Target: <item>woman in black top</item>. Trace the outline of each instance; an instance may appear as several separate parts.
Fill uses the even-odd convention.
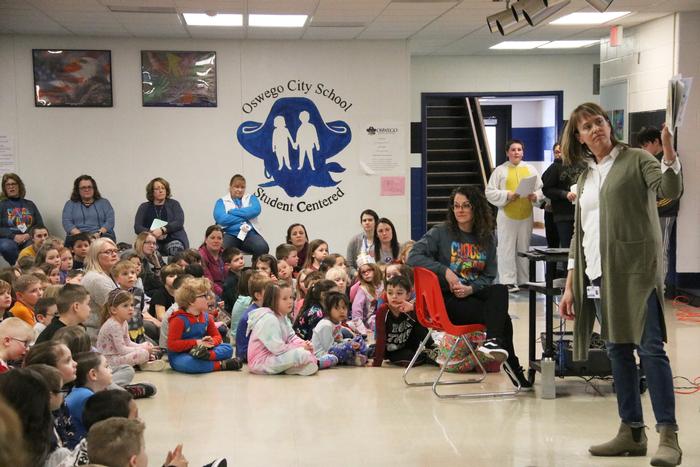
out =
[[[156,238],[159,252],[165,256],[172,256],[190,247],[187,235],[184,229],[184,213],[178,201],[171,198],[170,184],[160,176],[150,181],[146,187],[146,196],[148,201],[140,205],[135,216],[134,225],[134,233],[150,232]]]

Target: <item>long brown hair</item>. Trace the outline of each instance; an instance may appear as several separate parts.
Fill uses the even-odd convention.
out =
[[[578,140],[578,125],[581,119],[594,116],[602,116],[611,128],[610,137],[613,147],[620,145],[627,147],[627,145],[618,141],[615,137],[609,118],[605,110],[596,103],[589,102],[580,105],[574,109],[563,132],[561,146],[563,165],[576,165],[583,162],[586,157],[592,156],[590,149],[583,143]]]
[[[457,221],[453,211],[454,199],[458,193],[466,197],[472,206],[473,220],[473,232],[476,237],[479,244],[486,247],[490,246],[493,240],[494,224],[493,215],[490,207],[481,189],[473,186],[461,186],[454,189],[451,194],[447,208],[447,224],[453,233],[458,233],[459,229]]]

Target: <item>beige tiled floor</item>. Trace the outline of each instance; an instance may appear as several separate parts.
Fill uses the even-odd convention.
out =
[[[406,388],[401,379],[402,368],[377,368],[344,368],[327,370],[311,377],[285,376],[255,376],[244,371],[192,376],[172,372],[139,374],[136,378],[157,384],[158,394],[150,400],[138,401],[141,417],[147,424],[147,449],[152,465],[160,465],[167,451],[182,441],[191,466],[199,466],[215,457],[226,456],[232,466],[442,466],[461,465],[484,466],[649,466],[649,458],[591,458],[587,452],[588,445],[606,440],[617,431],[616,401],[609,382],[598,383],[602,397],[579,379],[557,379],[557,400],[541,400],[537,392],[503,400],[439,400],[426,388]],[[675,374],[692,377],[700,374],[699,353],[700,325],[678,323],[670,306],[666,313],[670,342],[668,348]],[[700,398],[699,394],[676,396],[677,411],[684,466],[700,466]],[[527,355],[527,293],[521,292],[511,303],[511,313],[515,315],[516,346],[522,359]],[[647,425],[654,426],[649,398],[646,394],[643,399]],[[651,455],[655,449],[658,438],[653,429],[648,430]],[[497,386],[510,387],[503,377],[497,377]],[[427,376],[436,369],[426,368],[419,370]],[[538,321],[543,322],[540,302]]]

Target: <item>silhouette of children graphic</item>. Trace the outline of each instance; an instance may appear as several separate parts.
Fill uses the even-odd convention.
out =
[[[276,116],[274,119],[274,128],[272,138],[272,151],[276,154],[279,166],[278,171],[284,166],[291,171],[291,163],[289,157],[289,142],[295,150],[298,148],[298,144],[296,144],[292,138],[290,133],[286,126],[286,122],[284,116]]]
[[[299,149],[299,163],[298,170],[301,170],[304,164],[304,160],[308,158],[312,170],[315,170],[313,153],[314,147],[318,152],[320,149],[317,131],[314,124],[309,123],[309,114],[306,110],[299,113],[299,120],[302,122],[298,129],[296,137],[296,144]]]

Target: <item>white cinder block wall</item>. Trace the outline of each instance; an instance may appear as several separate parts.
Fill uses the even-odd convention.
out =
[[[409,126],[409,56],[405,41],[279,41],[167,40],[17,36],[0,36],[0,132],[14,136],[18,171],[28,187],[28,197],[37,203],[50,229],[62,235],[61,212],[76,176],[85,172],[94,176],[102,193],[115,206],[117,239],[130,242],[134,239],[133,220],[138,205],[145,200],[145,184],[156,175],[170,180],[174,198],[181,202],[186,215],[186,228],[193,246],[201,244],[206,226],[213,224],[212,212],[215,200],[227,192],[229,178],[237,171],[246,175],[250,192],[266,181],[262,161],[244,151],[236,139],[236,130],[243,121],[264,122],[275,99],[267,99],[252,113],[243,112],[242,104],[275,85],[286,86],[282,97],[305,96],[286,88],[291,79],[332,88],[353,106],[346,111],[324,96],[309,93],[325,121],[346,120],[353,134],[352,142],[332,160],[347,170],[334,176],[345,195],[332,205],[313,212],[286,212],[264,205],[260,226],[272,249],[283,241],[287,226],[293,222],[305,223],[311,238],[325,238],[332,252],[345,252],[348,239],[360,230],[359,219],[360,210],[371,207],[394,222],[401,242],[410,237],[410,188],[408,176]],[[31,48],[111,49],[112,53],[113,108],[34,108]],[[141,106],[140,50],[213,50],[217,52],[218,108],[145,108]],[[362,170],[359,161],[364,156],[363,136],[370,125],[398,127],[394,169],[388,172],[372,174]],[[267,187],[267,194],[285,202],[316,202],[335,193],[335,188],[310,188],[303,198],[288,198],[280,187]],[[407,177],[404,196],[380,196],[380,175]]]

